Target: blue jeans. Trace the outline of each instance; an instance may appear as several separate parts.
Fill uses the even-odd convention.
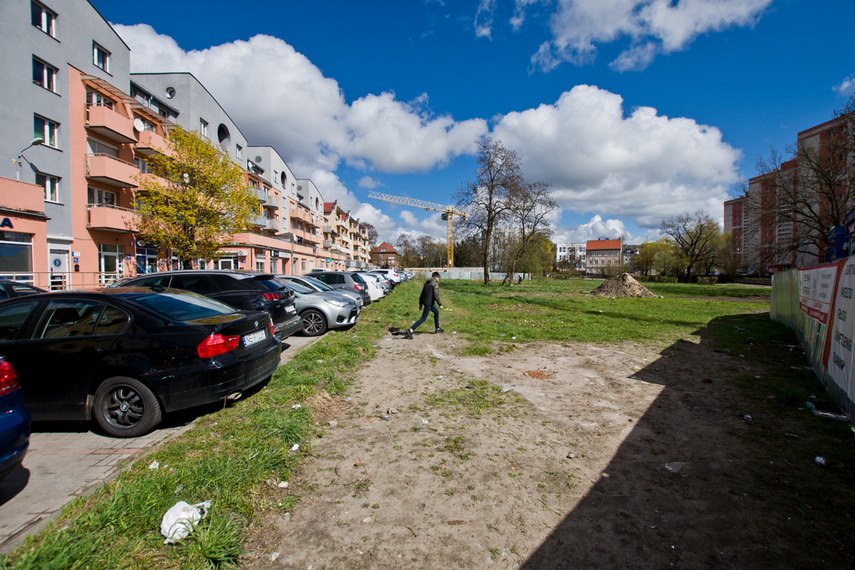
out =
[[[425,322],[430,312],[434,313],[435,328],[439,329],[439,310],[435,306],[431,305],[429,306],[425,306],[421,318],[412,325],[411,330],[415,330],[419,326]]]

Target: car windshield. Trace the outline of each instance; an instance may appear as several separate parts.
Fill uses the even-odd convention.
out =
[[[365,280],[358,274],[354,273],[355,274],[351,274],[354,281],[357,283],[365,284]]]
[[[316,291],[301,283],[294,281],[290,281],[287,285],[297,293],[306,294],[313,293]]]
[[[253,282],[261,286],[265,289],[271,291],[278,291],[286,287],[286,285],[280,281],[274,278],[269,277],[259,278],[257,277],[252,279]]]
[[[315,286],[322,291],[332,291],[333,289],[323,282],[313,277],[309,276],[302,276],[302,280],[303,279]]]
[[[187,292],[182,293],[174,292],[153,292],[148,294],[142,294],[131,299],[135,303],[169,320],[178,321],[198,320],[215,316],[235,313],[235,309],[225,304],[210,298]]]

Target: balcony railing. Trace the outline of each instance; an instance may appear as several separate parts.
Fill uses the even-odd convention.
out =
[[[122,143],[133,143],[137,142],[134,132],[132,119],[117,112],[107,106],[93,105],[89,105],[86,109],[86,125],[89,130],[95,132],[101,136],[115,142]]]
[[[87,154],[87,177],[92,180],[108,185],[122,187],[137,187],[137,183],[136,178],[139,174],[139,170],[135,165],[119,159],[117,157],[107,154]]]
[[[139,219],[138,213],[134,210],[110,205],[98,204],[88,204],[89,218],[88,228],[114,231],[124,233],[132,233],[137,231]]]
[[[139,132],[137,144],[134,147],[136,151],[143,155],[148,156],[153,155],[159,152],[167,155],[171,155],[171,150],[166,139],[162,136],[154,131],[144,130]]]

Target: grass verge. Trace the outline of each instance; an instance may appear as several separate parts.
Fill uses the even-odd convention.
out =
[[[329,333],[278,370],[271,382],[251,397],[198,419],[194,428],[133,465],[89,497],[74,500],[59,519],[0,561],[0,568],[211,568],[239,566],[248,527],[270,513],[289,511],[301,499],[276,483],[292,478],[311,449],[311,442],[319,433],[306,400],[322,389],[333,395],[345,391],[362,364],[375,356],[377,340],[391,327],[406,328],[418,317],[417,302],[421,282],[401,284],[388,298],[365,309],[354,329]],[[738,350],[751,341],[764,348],[751,354],[778,364],[799,360],[790,350],[796,343],[790,331],[768,321],[768,290],[721,286],[652,284],[648,287],[662,299],[611,299],[586,296],[600,281],[541,281],[529,282],[511,289],[466,282],[443,281],[441,292],[446,311],[441,314],[443,329],[464,336],[469,354],[486,354],[510,350],[520,343],[576,341],[598,343],[651,340],[668,342],[690,335],[716,321],[716,341],[725,349]],[[747,398],[762,398],[764,405],[773,405],[767,395],[771,389],[788,412],[801,400],[815,395],[818,407],[830,405],[816,379],[809,371],[787,374],[781,369],[781,377],[767,385],[747,378],[741,386]],[[192,503],[211,501],[210,513],[187,539],[174,546],[164,545],[158,530],[163,513],[180,499]],[[437,396],[477,413],[503,400],[495,387],[479,385],[466,393]],[[847,426],[822,424],[830,439],[815,446],[818,452],[835,447]],[[155,460],[161,467],[148,469]]]

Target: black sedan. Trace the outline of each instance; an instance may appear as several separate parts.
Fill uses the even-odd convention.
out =
[[[44,292],[45,290],[28,284],[13,280],[0,279],[0,300]]]
[[[94,420],[109,435],[133,438],[149,431],[159,424],[163,413],[220,401],[267,380],[278,367],[281,349],[266,311],[241,311],[204,296],[173,289],[109,288],[91,292],[62,291],[32,295],[0,303],[0,354],[15,366],[22,385],[24,402],[34,420]]]

